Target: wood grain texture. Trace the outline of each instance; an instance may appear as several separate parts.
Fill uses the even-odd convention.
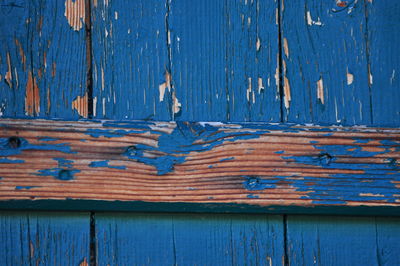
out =
[[[368,71],[369,75],[369,85],[371,89],[373,122],[377,125],[392,126],[399,126],[400,122],[400,80],[399,76],[400,68],[400,53],[397,45],[400,41],[400,37],[397,33],[400,29],[400,2],[387,0],[385,1],[365,1],[368,32],[367,44],[369,59]]]
[[[276,16],[277,2],[261,0],[253,1],[169,1],[168,30],[173,93],[173,99],[179,108],[175,109],[174,119],[184,121],[253,121],[276,122],[280,121],[280,101],[278,88],[279,78],[275,76],[278,65],[278,26],[276,22]]]
[[[316,123],[350,125],[368,125],[372,124],[371,97],[367,74],[368,58],[366,44],[367,29],[364,5],[363,1],[310,1],[285,1],[282,7],[282,51],[283,71],[282,75],[284,91],[285,114],[284,121],[305,123],[309,122]],[[373,95],[379,97],[384,95]]]
[[[167,47],[166,18],[167,10],[165,1],[152,0],[130,1],[100,1],[94,0],[92,4],[92,32],[93,54],[93,91],[94,117],[113,119],[140,119],[171,120],[171,95],[170,74]]]
[[[283,247],[283,225],[281,216],[241,215],[199,215],[191,214],[187,215],[171,214],[96,214],[96,239],[98,259],[98,265],[239,265],[281,265],[284,252]]]
[[[1,265],[77,265],[86,266],[89,261],[89,213],[65,213],[55,212],[51,213],[31,212],[4,212],[3,210],[0,214],[0,261]]]
[[[308,216],[288,216],[287,227],[288,251],[288,258],[291,265],[399,265],[400,261],[400,249],[398,243],[400,240],[399,218],[350,217]]]
[[[70,1],[49,1],[5,0],[0,7],[0,85],[1,94],[0,105],[0,116],[15,117],[29,116],[42,117],[76,118],[80,116],[87,116],[87,102],[73,104],[74,100],[85,95],[86,89],[86,55],[84,21],[85,9],[84,0]]]
[[[174,122],[118,122],[114,121],[78,122],[35,120],[5,120],[1,122],[0,200],[25,199],[79,199],[157,202],[228,203],[262,206],[399,206],[399,172],[400,146],[398,129],[328,127],[267,124],[225,124]]]

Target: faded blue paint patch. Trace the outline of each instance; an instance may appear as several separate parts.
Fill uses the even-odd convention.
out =
[[[213,168],[215,166],[213,165],[209,165],[208,168]]]
[[[66,168],[72,168],[72,164],[73,162],[72,160],[68,160],[64,158],[62,158],[56,157],[58,158],[53,158],[54,161],[55,159],[58,163],[58,166],[62,168],[68,167]]]
[[[227,157],[229,158],[224,158],[219,161],[221,162],[226,161],[233,160],[236,158],[234,157]]]
[[[259,198],[259,196],[257,195],[252,194],[248,194],[247,197],[248,198]]]
[[[38,170],[39,173],[36,173],[36,175],[43,176],[52,176],[57,179],[61,180],[66,181],[74,179],[74,174],[78,173],[81,171],[80,170],[73,168],[73,162],[74,161],[63,158],[57,157],[52,159],[58,162],[58,167],[46,169]]]
[[[22,138],[18,138],[19,143],[19,147],[13,147],[10,143],[8,138],[0,138],[0,156],[4,156],[5,157],[9,156],[13,156],[21,154],[22,151],[29,150],[35,150],[54,151],[58,151],[64,153],[77,153],[73,151],[72,151],[68,143],[52,144],[44,144],[34,145],[29,143],[26,139]]]
[[[26,161],[22,160],[18,160],[20,159],[13,160],[6,158],[0,158],[0,164],[4,163],[9,164],[16,164],[23,163]]]
[[[117,169],[125,170],[126,168],[126,166],[112,166],[108,164],[109,162],[108,160],[105,160],[101,161],[94,161],[89,164],[89,167],[104,167],[108,168]]]
[[[354,142],[352,143],[357,144],[365,144],[370,142],[371,141],[373,140],[371,139],[367,139],[363,138],[365,139],[357,138],[353,138]]]
[[[16,186],[15,188],[16,190],[20,190],[24,189],[28,190],[32,188],[38,188],[42,186]]]
[[[108,129],[87,129],[85,133],[86,134],[96,138],[103,137],[110,138],[119,137],[123,137],[129,134],[136,134],[143,133],[143,131],[137,130],[124,130],[120,129],[116,130]]]
[[[319,143],[319,141],[311,141],[308,143],[315,144]]]
[[[76,169],[65,169],[58,167],[56,168],[44,169],[37,171],[40,172],[36,175],[41,176],[51,176],[57,179],[61,180],[66,181],[74,179],[74,176],[75,174],[80,172],[80,170]]]

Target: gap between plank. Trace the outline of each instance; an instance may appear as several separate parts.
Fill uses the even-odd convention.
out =
[[[284,109],[283,111],[284,105],[284,95],[283,72],[283,68],[282,39],[282,30],[281,23],[282,19],[281,0],[279,0],[278,3],[278,10],[277,14],[278,26],[278,67],[279,75],[278,80],[279,78],[278,87],[280,102],[280,122],[282,123],[286,121],[284,117]]]
[[[91,30],[92,28],[91,11],[92,7],[91,4],[91,0],[85,0],[85,30],[86,52],[86,92],[88,96],[88,111],[87,109],[88,118],[91,119],[93,118],[93,67],[92,44],[92,34]]]

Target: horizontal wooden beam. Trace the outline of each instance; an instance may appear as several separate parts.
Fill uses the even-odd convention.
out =
[[[59,207],[89,210],[104,206],[105,211],[119,208],[147,211],[157,205],[168,211],[168,206],[186,206],[170,208],[174,211],[187,211],[215,209],[244,212],[254,210],[262,212],[311,212],[322,210],[332,213],[365,208],[372,208],[376,213],[389,209],[391,214],[399,215],[400,197],[400,129],[355,127],[333,127],[267,124],[262,123],[224,124],[220,123],[83,121],[27,120],[1,119],[0,127],[0,208],[40,208],[40,204],[46,207],[45,201],[60,203]],[[80,208],[76,201],[84,202]]]

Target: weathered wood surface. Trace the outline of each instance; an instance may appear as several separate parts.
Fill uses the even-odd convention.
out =
[[[250,204],[256,206],[400,206],[400,201],[400,129],[331,127],[261,124],[235,124],[171,122],[78,122],[35,120],[10,120],[2,119],[1,124],[0,197],[2,201],[13,200],[64,199],[84,199],[114,201],[218,203]]]
[[[283,221],[282,216],[246,215],[201,215],[187,214],[183,215],[175,214],[96,214],[97,265],[282,265],[284,256],[284,244]]]
[[[52,117],[75,118],[82,116],[87,117],[88,99],[86,92],[87,59],[85,27],[85,0],[50,1],[28,0],[6,0],[0,2],[0,116],[17,117]]]
[[[93,54],[93,95],[94,117],[113,119],[146,119],[171,120],[171,93],[167,45],[166,21],[167,9],[165,1],[152,0],[128,1],[102,1],[92,0],[92,30]]]
[[[7,212],[1,211],[0,216],[0,265],[74,265],[87,266],[89,262],[89,242],[90,238],[89,213],[65,213],[55,212],[51,213],[31,212]]]
[[[387,217],[354,217],[332,216],[288,216],[287,221],[287,252],[290,265],[400,265],[400,246],[398,245],[400,237],[400,219]]]

